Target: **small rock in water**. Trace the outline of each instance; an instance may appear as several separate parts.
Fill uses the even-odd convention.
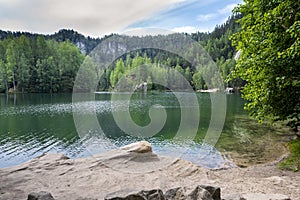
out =
[[[51,194],[51,193],[43,191],[41,191],[37,193],[34,192],[29,194],[27,200],[55,200]]]
[[[146,141],[138,141],[140,142],[133,143],[120,148],[120,149],[125,150],[129,152],[143,153],[152,152],[152,147],[150,143]]]

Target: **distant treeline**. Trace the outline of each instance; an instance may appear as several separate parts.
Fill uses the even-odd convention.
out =
[[[106,36],[102,39],[98,38],[85,37],[85,36],[73,30],[69,30],[63,29],[59,31],[58,32],[51,35],[42,35],[45,39],[46,40],[54,40],[58,42],[61,42],[68,41],[76,45],[81,51],[87,54],[89,54],[101,41],[103,39],[110,36]],[[2,40],[10,38],[17,38],[23,35],[24,36],[29,39],[37,39],[38,36],[41,36],[41,34],[38,34],[26,32],[18,32],[4,31],[0,30],[0,40]]]
[[[88,54],[102,41],[111,36],[95,39],[90,37],[86,37],[72,30],[61,30],[53,35],[43,35],[20,32],[12,32],[0,31],[0,92],[14,91],[23,92],[71,92],[77,71]],[[158,76],[159,73],[165,73],[160,66],[164,65],[172,67],[181,73],[187,79],[194,89],[206,89],[207,85],[203,78],[203,70],[195,70],[199,66],[194,66],[183,59],[169,53],[158,50],[151,50],[150,49],[133,52],[120,58],[113,63],[109,68],[105,69],[104,74],[99,80],[98,90],[107,90],[113,88],[123,74],[141,64],[146,63],[153,63],[157,67],[155,72],[148,72],[145,76],[145,81],[151,83],[154,76]],[[235,21],[242,16],[236,15],[229,18],[226,23],[216,27],[212,33],[196,33],[189,35],[195,40],[200,43],[216,63],[225,85],[233,87],[239,87],[244,83],[238,79],[227,80],[236,62],[233,58],[236,52],[229,39],[230,35],[238,30],[239,26]],[[136,37],[126,37],[133,43],[137,41]],[[166,77],[171,81],[177,79],[170,74]],[[163,41],[167,36],[160,36],[156,39]],[[150,89],[161,89],[156,85],[152,85]],[[93,73],[98,74],[100,69],[96,67]]]
[[[54,92],[72,92],[73,83],[76,73],[84,58],[84,55],[80,53],[80,51],[72,42],[57,42],[54,40],[47,40],[42,36],[38,36],[35,38],[27,38],[24,34],[19,37],[13,38],[8,38],[0,41],[0,88],[2,91],[37,92],[49,93]]]

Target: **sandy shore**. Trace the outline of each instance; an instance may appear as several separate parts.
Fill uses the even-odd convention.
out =
[[[176,158],[159,156],[151,153],[138,153],[125,151],[120,149],[91,157],[76,159],[70,159],[63,155],[59,154],[49,154],[41,156],[23,164],[13,167],[0,169],[0,199],[6,200],[13,199],[27,199],[27,195],[32,192],[46,191],[50,192],[56,200],[86,198],[103,199],[106,194],[120,190],[128,189],[129,190],[135,189],[136,190],[160,188],[164,191],[168,189],[180,186],[194,187],[203,184],[221,187],[222,196],[232,194],[260,193],[275,194],[284,194],[295,200],[300,200],[300,173],[282,171],[277,168],[275,163],[262,165],[258,165],[246,168],[236,168],[213,170],[205,169],[183,160]]]

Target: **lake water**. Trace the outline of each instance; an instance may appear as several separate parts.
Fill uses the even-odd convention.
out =
[[[112,105],[115,110],[122,109],[122,101],[111,101],[112,93],[103,93],[95,94],[96,99],[92,103],[102,132],[92,131],[83,135],[78,134],[73,120],[72,103],[72,94],[0,94],[0,168],[16,165],[47,152],[62,153],[72,158],[89,156],[94,153],[104,152],[142,139],[147,140],[152,143],[154,152],[170,156],[178,156],[202,166],[210,168],[222,167],[230,159],[240,158],[254,161],[263,162],[266,154],[275,153],[276,149],[268,148],[270,144],[281,140],[279,134],[273,134],[279,130],[264,124],[258,124],[253,120],[249,119],[247,112],[243,110],[244,100],[237,94],[226,95],[227,105],[225,123],[220,137],[215,147],[202,143],[208,129],[211,119],[211,101],[210,94],[204,93],[197,93],[200,115],[199,127],[194,138],[186,138],[174,139],[181,123],[181,109],[178,100],[172,92],[150,92],[146,95],[138,93],[131,96],[129,110],[132,121],[140,126],[145,126],[151,122],[148,111],[150,107],[162,107],[167,115],[166,122],[160,131],[151,137],[140,135],[126,134],[116,122],[112,113]],[[89,113],[89,105],[85,111]],[[81,102],[87,105],[91,102]],[[190,109],[191,105],[184,106]],[[278,147],[276,151],[282,151]],[[129,94],[120,94],[125,96]]]

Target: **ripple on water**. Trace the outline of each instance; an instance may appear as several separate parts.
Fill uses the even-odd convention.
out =
[[[100,153],[141,140],[141,138],[137,138],[130,136],[124,136],[117,138],[112,138],[102,137],[98,134],[89,134],[83,138],[79,138],[76,133],[68,133],[70,130],[61,123],[59,128],[56,124],[46,125],[40,129],[28,130],[25,134],[15,133],[9,133],[2,136],[0,143],[0,160],[6,162],[0,162],[0,167],[5,167],[19,164],[44,153],[52,152],[59,153],[63,153],[73,158],[89,156],[95,153]],[[29,105],[11,106],[0,108],[0,118],[9,121],[9,117],[22,117],[35,116],[34,120],[41,116],[56,118],[58,119],[48,123],[55,123],[59,120],[65,120],[62,116],[66,115],[71,116],[75,105],[81,113],[88,114],[96,112],[98,114],[111,112],[111,106],[118,110],[122,111],[127,110],[126,101],[117,101],[103,100],[101,101],[88,101],[76,103],[63,103],[45,104]],[[156,137],[148,139],[153,146],[153,151],[158,154],[176,157],[180,157],[201,166],[209,168],[218,168],[223,166],[226,160],[216,149],[208,145],[199,144],[192,141],[188,142],[176,142],[169,140],[161,139]],[[144,100],[132,100],[130,103],[130,109],[140,110],[154,103],[157,108],[178,108],[178,102],[172,100],[167,102],[154,99],[151,103]],[[60,136],[56,131],[65,132],[66,135]],[[21,132],[25,130],[17,130]]]
[[[87,113],[92,113],[96,112],[98,114],[107,112],[111,112],[111,108],[112,106],[117,110],[123,110],[127,109],[126,104],[127,106],[126,101],[125,101],[119,100],[121,101],[113,101],[115,102],[107,101],[88,101],[73,103],[64,103],[50,104],[32,105],[22,106],[12,107],[14,106],[2,108],[0,110],[0,116],[9,116],[26,114],[37,115],[35,116],[42,114],[47,114],[51,116],[59,114],[71,114],[73,111],[73,107],[76,107],[78,112]],[[136,101],[132,101],[131,103],[130,101],[130,107],[135,108],[140,108],[140,102]],[[172,107],[174,106],[169,106]]]
[[[197,165],[207,168],[219,168],[234,165],[226,159],[217,149],[207,144],[200,144],[193,141],[180,141],[176,142],[171,140],[164,140],[154,137],[147,140],[150,142],[154,153],[165,156],[178,157],[191,162]],[[139,141],[144,139],[129,136],[125,136],[117,138],[112,139],[106,138],[102,138],[98,136],[93,136],[86,136],[82,140],[83,145],[86,147],[91,155],[104,152],[111,150]]]

